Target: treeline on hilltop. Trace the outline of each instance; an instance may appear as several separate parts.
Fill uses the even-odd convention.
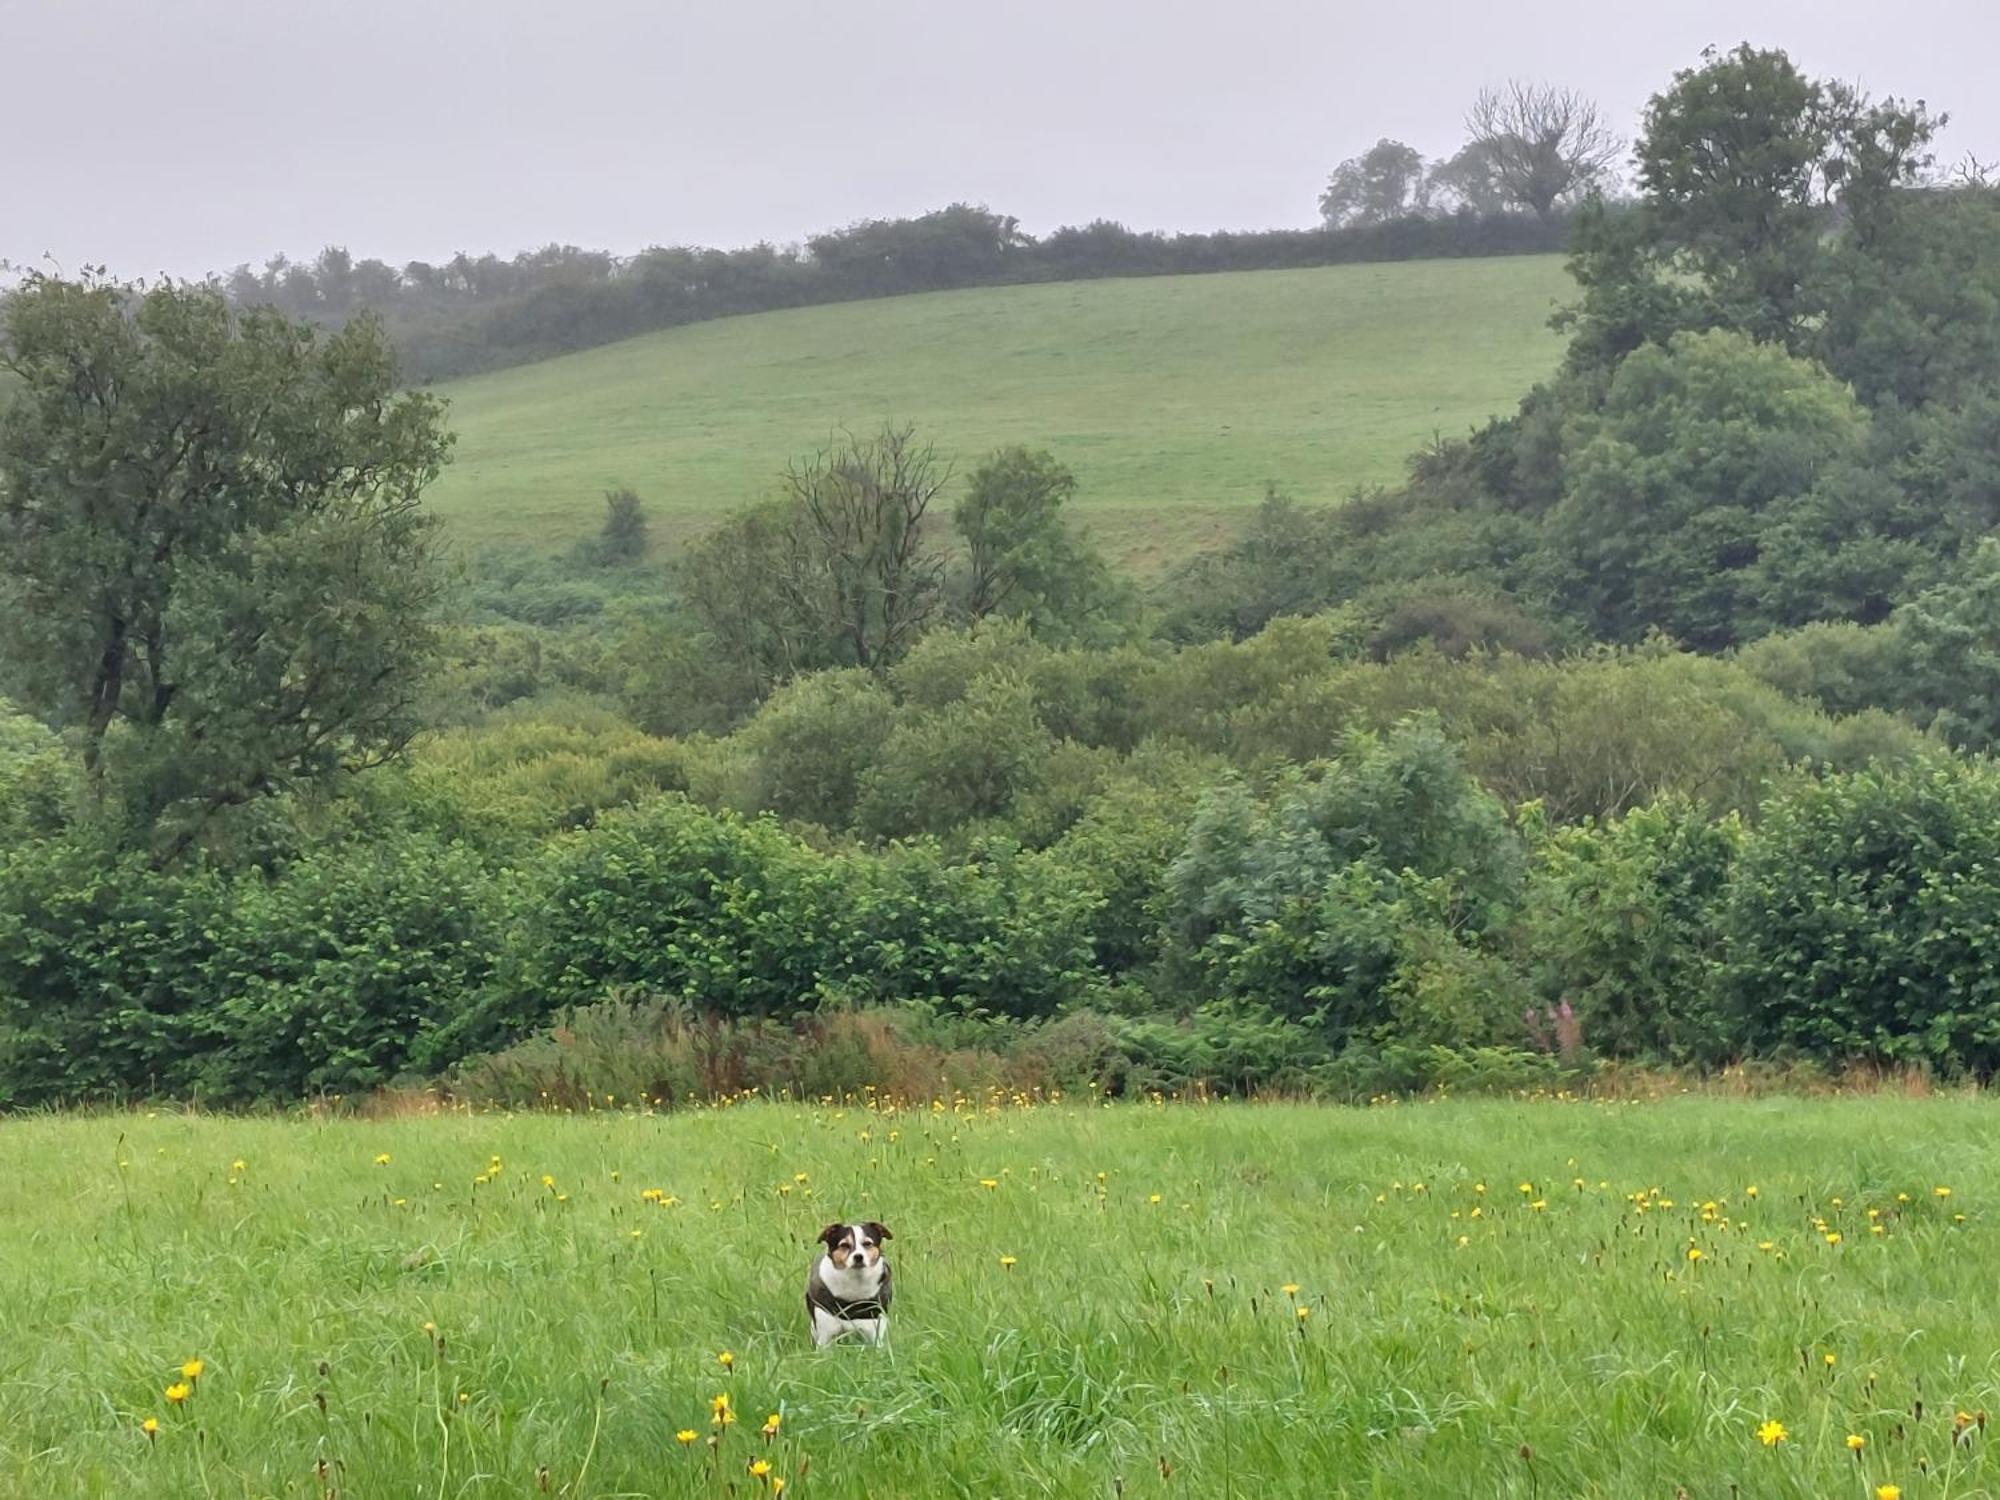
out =
[[[1604,1063],[1909,1067],[1984,1079],[2000,1067],[2000,766],[2000,200],[1988,185],[1931,180],[1930,115],[1803,76],[1780,54],[1738,48],[1675,76],[1642,121],[1637,204],[1578,211],[1566,360],[1511,416],[1415,456],[1406,485],[1320,510],[1271,497],[1237,537],[1147,589],[1111,570],[1070,516],[1076,480],[1055,455],[1019,448],[955,461],[897,425],[794,458],[776,494],[651,567],[643,496],[608,495],[604,534],[568,558],[487,555],[454,587],[418,497],[449,449],[440,404],[399,388],[384,330],[367,319],[328,332],[200,290],[33,280],[4,307],[13,395],[0,413],[0,668],[15,708],[0,714],[0,1105],[159,1094],[241,1102],[429,1079],[507,1103],[781,1083],[820,1094],[899,1078],[926,1087],[1000,1065],[1018,1082],[1359,1094],[1431,1086],[1558,1084]]]
[[[333,325],[370,310],[386,320],[408,376],[423,382],[492,369],[595,346],[649,331],[732,315],[909,293],[1033,282],[1318,266],[1356,262],[1557,251],[1566,245],[1566,222],[1496,208],[1435,214],[1412,211],[1387,219],[1313,229],[1171,234],[1135,231],[1105,220],[1034,237],[1011,216],[957,203],[915,218],[871,220],[812,236],[799,246],[760,245],[734,250],[658,246],[628,257],[555,244],[508,258],[459,254],[443,264],[412,262],[399,268],[331,246],[310,261],[272,260],[260,270],[240,266],[221,283],[238,307],[271,306],[292,317]]]

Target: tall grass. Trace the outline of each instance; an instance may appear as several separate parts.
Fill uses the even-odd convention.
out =
[[[1985,1496],[2000,1483],[1982,1413],[2000,1409],[2000,1315],[1994,1310],[2000,1119],[1985,1099],[1882,1097],[1826,1101],[1693,1098],[1654,1103],[1452,1101],[1363,1111],[1288,1105],[1018,1107],[986,1098],[896,1113],[760,1104],[653,1116],[624,1110],[332,1120],[132,1115],[20,1119],[0,1126],[8,1198],[0,1235],[0,1495],[609,1496],[786,1495],[1687,1496]],[[890,1348],[811,1350],[799,1300],[813,1235],[826,1220],[858,1216],[890,1224],[899,1293]],[[188,1358],[205,1364],[185,1404],[162,1397]],[[727,1393],[737,1422],[712,1426],[712,1398]]]

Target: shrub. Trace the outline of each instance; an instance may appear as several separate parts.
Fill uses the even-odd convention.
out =
[[[1571,1004],[1585,1044],[1603,1056],[1717,1060],[1733,1050],[1733,1041],[1713,1007],[1714,968],[1721,954],[1721,911],[1743,830],[1735,817],[1713,820],[1686,798],[1671,798],[1610,821],[1551,830],[1540,824],[1516,930],[1518,949],[1546,1002]]]
[[[1822,1058],[1920,1062],[1990,1074],[2000,1063],[2000,967],[1993,959],[1993,934],[2000,929],[2000,767],[1978,762],[1876,770],[1794,783],[1767,804],[1761,822],[1746,838],[1725,907],[1726,992],[1748,1050],[1787,1049]]]
[[[16,1104],[157,1093],[229,1103],[292,1099],[314,1090],[353,1092],[388,1082],[450,1022],[482,981],[498,940],[491,874],[471,852],[422,835],[384,835],[369,844],[335,846],[271,875],[253,870],[229,877],[205,868],[167,875],[80,843],[50,843],[16,853],[0,869],[0,1031],[9,1037],[0,1066],[0,1102]]]

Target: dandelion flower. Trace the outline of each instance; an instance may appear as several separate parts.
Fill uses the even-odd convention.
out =
[[[1856,1433],[1849,1433],[1845,1439],[1845,1445],[1850,1451],[1858,1453],[1866,1447],[1867,1441],[1866,1436]]]
[[[1302,1323],[1310,1317],[1312,1309],[1308,1306],[1304,1305],[1299,1305],[1295,1310],[1296,1317]]]
[[[723,1368],[728,1369],[733,1367],[735,1357],[731,1351],[725,1350],[718,1353],[717,1361]]]
[[[1788,1439],[1787,1429],[1779,1422],[1773,1419],[1766,1421],[1756,1429],[1756,1437],[1765,1447],[1774,1447]]]
[[[149,1416],[140,1423],[141,1430],[149,1440],[156,1438],[160,1429],[160,1423],[156,1417]]]
[[[999,1262],[1004,1270],[1009,1270],[1018,1263],[1016,1257],[1012,1255],[1002,1255]]]
[[[1837,1357],[1833,1352],[1828,1352],[1823,1355],[1823,1363],[1826,1367],[1831,1368],[1837,1364]]]
[[[555,1185],[555,1180],[551,1174],[544,1174],[541,1178],[541,1184],[544,1188],[553,1189]]]
[[[769,1475],[772,1467],[768,1460],[761,1458],[755,1460],[748,1465],[748,1472],[753,1476],[761,1479]]]
[[[995,1190],[1000,1185],[998,1179],[988,1178],[983,1178],[978,1181],[980,1186],[990,1191]]]
[[[1289,1298],[1295,1299],[1300,1289],[1299,1285],[1295,1283],[1288,1283],[1281,1286],[1281,1291]]]
[[[374,1163],[379,1166],[385,1166],[390,1164],[392,1159],[390,1153],[385,1152],[376,1154],[374,1159]]]
[[[192,1386],[185,1382],[176,1382],[166,1387],[163,1394],[168,1402],[177,1405],[186,1401],[191,1393]]]
[[[1934,1188],[1934,1196],[1940,1199],[1949,1199],[1952,1195],[1952,1189],[1948,1186],[1939,1186]]]
[[[205,1369],[204,1361],[198,1358],[187,1360],[182,1366],[180,1372],[184,1379],[191,1383],[197,1382]]]
[[[676,1441],[684,1446],[693,1444],[697,1440],[698,1434],[694,1429],[681,1429],[676,1434]]]
[[[1705,1258],[1703,1252],[1697,1247],[1690,1247],[1686,1254],[1687,1260],[1691,1263],[1696,1263]]]
[[[776,1436],[781,1428],[781,1414],[775,1412],[768,1415],[761,1429],[762,1435],[768,1439]]]
[[[1901,1500],[1902,1492],[1899,1486],[1892,1483],[1885,1483],[1877,1486],[1874,1492],[1875,1500]]]

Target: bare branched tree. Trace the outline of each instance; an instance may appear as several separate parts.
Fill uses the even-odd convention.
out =
[[[800,613],[819,618],[824,638],[842,640],[854,665],[876,670],[895,660],[921,631],[941,602],[945,557],[930,546],[925,521],[931,504],[952,479],[952,465],[938,458],[932,445],[916,441],[912,427],[891,425],[867,441],[849,435],[788,467],[783,481],[793,518],[787,586]]]
[[[1621,151],[1624,143],[1606,126],[1597,104],[1574,90],[1512,81],[1502,88],[1482,90],[1465,120],[1472,142],[1481,147],[1490,163],[1494,181],[1509,200],[1547,221],[1559,202],[1582,191],[1602,176]]]

